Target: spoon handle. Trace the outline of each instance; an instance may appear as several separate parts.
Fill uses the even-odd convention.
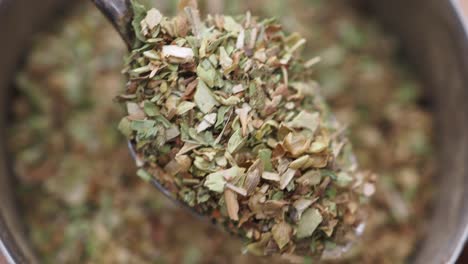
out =
[[[92,0],[97,7],[107,18],[110,21],[121,36],[129,49],[132,45],[134,40],[134,35],[132,32],[131,22],[133,17],[133,12],[131,7],[130,0]]]

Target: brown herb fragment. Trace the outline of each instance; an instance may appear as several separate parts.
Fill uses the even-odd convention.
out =
[[[290,183],[294,176],[296,172],[296,170],[289,168],[280,176],[280,188],[281,190],[285,189],[288,184]]]
[[[289,242],[291,238],[292,233],[292,229],[293,230],[291,226],[285,222],[281,222],[277,224],[275,224],[272,228],[272,234],[273,238],[281,251]]]
[[[228,214],[231,220],[238,221],[239,219],[238,213],[239,211],[239,206],[237,198],[237,194],[232,190],[228,188],[224,190],[224,197]]]

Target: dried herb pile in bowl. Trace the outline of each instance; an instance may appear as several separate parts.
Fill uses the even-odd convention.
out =
[[[286,34],[275,19],[258,20],[249,13],[237,17],[217,15],[201,20],[198,10],[187,6],[184,13],[172,18],[165,17],[155,8],[148,10],[133,1],[135,16],[133,24],[137,39],[129,56],[124,72],[129,79],[125,92],[118,96],[118,101],[126,105],[127,115],[120,121],[119,128],[132,143],[137,154],[138,175],[147,180],[154,178],[174,196],[201,214],[209,216],[231,232],[248,240],[247,251],[257,255],[281,254],[286,257],[309,255],[333,258],[340,255],[341,248],[324,253],[325,243],[332,242],[345,247],[362,231],[364,215],[361,204],[376,191],[373,183],[375,176],[359,171],[350,145],[345,135],[345,128],[337,122],[320,94],[319,85],[312,80],[314,65],[319,62],[319,57],[303,61],[299,51],[306,41],[298,33]]]

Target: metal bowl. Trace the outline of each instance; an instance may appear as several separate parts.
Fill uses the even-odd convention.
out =
[[[468,102],[468,27],[463,23],[463,19],[458,1],[420,0],[364,1],[363,3],[376,15],[389,30],[393,31],[400,37],[409,60],[413,63],[425,81],[428,94],[434,103],[435,126],[437,142],[438,176],[435,180],[438,188],[431,219],[428,219],[431,231],[420,244],[412,262],[417,263],[454,263],[462,250],[468,234],[468,199]],[[0,263],[33,263],[37,261],[24,235],[11,187],[12,177],[7,165],[10,159],[5,152],[6,124],[7,113],[12,77],[20,66],[21,58],[25,55],[31,40],[32,33],[41,29],[47,21],[59,15],[70,1],[52,0],[33,1],[29,0],[0,0],[0,31],[3,36],[0,42],[0,127]]]

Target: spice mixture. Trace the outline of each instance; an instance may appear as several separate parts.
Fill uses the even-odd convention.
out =
[[[120,73],[125,48],[117,35],[101,15],[89,3],[79,7],[56,32],[40,36],[23,71],[17,77],[18,94],[13,103],[13,123],[10,136],[10,148],[16,158],[15,167],[19,180],[18,193],[31,241],[43,262],[142,263],[280,263],[285,260],[262,258],[240,254],[240,242],[179,208],[137,177],[125,141],[116,128],[123,111],[108,98],[118,95],[126,80]],[[423,234],[424,222],[430,196],[429,180],[433,170],[430,115],[421,106],[421,88],[401,62],[395,62],[396,44],[372,22],[360,17],[342,1],[305,1],[282,1],[202,1],[203,13],[244,13],[247,9],[257,16],[276,16],[288,32],[298,32],[307,39],[304,51],[310,58],[321,57],[320,63],[312,66],[312,77],[321,84],[321,91],[341,123],[350,126],[349,135],[360,167],[374,171],[380,176],[362,239],[349,253],[349,262],[364,263],[404,263]],[[240,104],[224,113],[225,118],[239,116],[233,129],[242,135],[241,113],[246,110]],[[157,7],[165,14],[175,13],[176,4],[171,1],[157,1]],[[217,124],[204,116],[195,116],[196,120],[205,120],[206,131],[211,131]],[[242,196],[238,193],[248,189],[234,185],[230,196]],[[339,247],[331,239],[324,244],[330,249]],[[143,104],[143,113],[157,113]],[[243,83],[241,92],[247,94],[249,86]],[[302,81],[290,73],[289,80]],[[216,105],[217,111],[216,122],[222,105]],[[302,108],[296,108],[292,112],[298,114]],[[265,163],[259,158],[265,173]],[[269,149],[267,144],[258,150]],[[173,48],[165,49],[171,55]],[[210,155],[199,151],[197,155]],[[236,217],[232,211],[227,216]],[[226,200],[225,192],[220,198]],[[148,176],[140,171],[139,176]]]

